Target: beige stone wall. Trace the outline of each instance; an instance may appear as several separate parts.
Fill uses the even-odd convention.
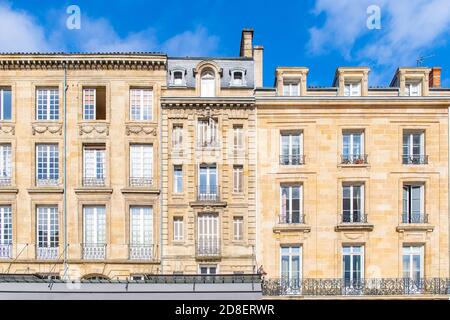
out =
[[[306,102],[286,101],[268,98],[257,98],[258,156],[258,196],[257,200],[258,214],[258,260],[269,278],[280,278],[280,245],[293,244],[302,246],[302,277],[307,278],[342,278],[342,244],[363,244],[365,248],[364,268],[366,277],[402,277],[402,245],[408,243],[425,245],[425,277],[449,277],[448,252],[448,112],[447,105],[430,102],[373,101],[369,103],[348,102],[319,99],[310,105]],[[342,208],[342,184],[346,181],[365,183],[365,212],[368,216],[368,222],[374,226],[372,231],[351,230],[335,231]],[[396,231],[401,223],[402,205],[402,184],[408,181],[425,182],[425,213],[429,215],[429,225],[402,231]],[[303,183],[303,211],[305,215],[306,225],[293,231],[277,227],[277,220],[280,213],[280,183]],[[365,152],[368,156],[368,165],[344,166],[340,165],[343,129],[362,129],[365,133]],[[425,147],[430,162],[425,165],[402,165],[402,129],[425,129]],[[280,144],[280,130],[303,130],[305,165],[297,166],[279,166]]]

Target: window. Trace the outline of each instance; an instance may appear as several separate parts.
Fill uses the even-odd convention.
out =
[[[83,186],[105,186],[105,146],[85,146],[83,152],[83,161],[84,167]]]
[[[299,246],[281,246],[281,277],[282,282],[287,294],[293,294],[298,293],[300,287],[301,271],[301,258],[302,248]]]
[[[403,164],[426,164],[428,161],[427,157],[425,154],[425,131],[405,131],[403,134]]]
[[[418,82],[406,82],[405,87],[405,95],[408,96],[421,96],[422,94],[421,89],[422,87],[421,82],[417,81]]]
[[[130,186],[144,187],[152,185],[153,169],[153,146],[150,144],[135,144],[130,146]]]
[[[57,259],[58,257],[59,236],[58,207],[48,206],[37,206],[37,259]]]
[[[153,210],[151,206],[131,206],[130,209],[130,259],[136,259],[147,260],[152,258],[153,254]]]
[[[233,192],[238,193],[242,193],[243,191],[243,166],[241,165],[234,165],[233,168]]]
[[[59,153],[57,144],[36,144],[36,185],[57,185],[59,178]]]
[[[243,126],[241,125],[234,125],[233,128],[233,145],[235,150],[240,150],[244,149],[243,132]]]
[[[216,201],[218,197],[217,171],[216,164],[201,164],[199,170],[199,200],[204,201]]]
[[[292,185],[290,186],[281,186],[281,208],[280,223],[288,224],[295,223],[304,223],[302,211],[302,185]]]
[[[184,230],[183,217],[174,217],[173,222],[173,240],[176,241],[182,241],[184,237]]]
[[[11,205],[1,205],[0,208],[0,258],[12,258],[12,210]]]
[[[12,98],[11,89],[9,88],[0,88],[0,120],[11,120],[12,118]]]
[[[198,215],[198,226],[197,235],[198,233],[197,253],[198,255],[205,256],[218,255],[220,251],[219,232],[219,219],[217,214],[213,213],[202,213]]]
[[[132,121],[152,121],[153,94],[151,89],[130,89],[130,109],[131,107],[130,113]]]
[[[179,149],[183,147],[183,127],[184,126],[176,124],[178,125],[174,125],[172,131],[172,147],[175,149]]]
[[[287,82],[283,82],[283,96],[298,96],[300,95],[299,90],[299,82],[294,82],[291,81]]]
[[[234,240],[237,241],[243,240],[243,217],[234,217],[233,220],[233,228]]]
[[[414,281],[418,281],[424,278],[424,246],[415,246],[407,245],[403,247],[403,278],[410,279]]]
[[[84,230],[83,257],[85,259],[104,259],[106,252],[106,221],[105,206],[83,206],[83,226]]]
[[[201,119],[198,121],[197,136],[197,143],[198,147],[203,148],[213,148],[218,146],[218,127],[217,120],[212,118],[207,119]]]
[[[36,120],[59,120],[59,88],[49,88],[47,89],[37,89],[36,97],[37,101]]]
[[[361,82],[346,82],[344,86],[344,96],[361,96]]]
[[[424,189],[425,189],[423,184],[409,184],[403,186],[403,204],[402,223],[427,223],[424,206]]]
[[[280,138],[281,139],[280,144],[280,165],[300,165],[304,163],[303,154],[303,136],[302,132],[282,132]]]
[[[364,261],[363,263],[364,255],[364,250],[363,246],[343,246],[343,272],[344,286],[348,288],[353,287],[359,288],[364,275]]]
[[[83,120],[106,120],[106,87],[100,87],[96,88],[83,88]]]
[[[182,165],[174,165],[174,173],[173,178],[174,176],[173,187],[173,192],[176,193],[182,193],[183,191],[183,176]]]
[[[353,184],[355,185],[343,185],[343,208],[342,223],[360,223],[365,222],[364,207],[364,185]]]
[[[11,166],[11,144],[0,144],[0,186],[6,186],[11,184],[12,169]]]
[[[217,274],[217,265],[200,265],[199,268],[200,274],[203,275],[213,275]]]
[[[215,76],[213,71],[211,70],[207,70],[202,73],[201,78],[201,87],[200,89],[201,93],[201,97],[213,97],[216,95],[215,92]]]
[[[173,77],[172,81],[173,85],[178,86],[180,86],[185,85],[184,72],[180,70],[175,70],[177,71],[173,71]]]
[[[230,85],[233,86],[244,86],[245,84],[245,71],[243,70],[233,70],[235,71],[231,71],[231,81]]]
[[[343,131],[342,160],[342,164],[361,164],[366,163],[366,158],[364,154],[364,132],[360,131],[359,132]]]

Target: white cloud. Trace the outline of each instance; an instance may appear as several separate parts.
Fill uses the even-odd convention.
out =
[[[338,50],[346,60],[350,61],[354,64],[364,62],[373,66],[381,72],[393,72],[392,69],[401,65],[414,65],[418,56],[425,54],[433,53],[433,49],[445,44],[445,36],[450,34],[450,2],[446,0],[363,0],[359,1],[349,0],[341,0],[336,3],[331,0],[317,0],[315,5],[314,14],[318,17],[323,14],[326,18],[323,26],[310,28],[310,40],[307,46],[311,54],[317,55],[334,50]],[[366,11],[368,6],[373,4],[381,6],[382,30],[370,30],[365,26],[368,15]],[[436,57],[441,60],[447,57]],[[386,77],[378,76],[378,80]]]
[[[218,45],[219,38],[211,34],[203,27],[199,26],[194,30],[184,31],[167,39],[159,40],[157,36],[157,29],[149,28],[135,32],[131,32],[125,35],[120,35],[109,21],[103,18],[91,18],[81,9],[81,30],[70,30],[66,28],[66,20],[68,16],[64,14],[58,16],[62,11],[53,11],[53,18],[57,17],[51,26],[42,26],[35,20],[33,16],[23,11],[19,11],[4,3],[0,3],[0,52],[23,51],[29,52],[36,51],[70,51],[93,52],[124,51],[159,51],[173,55],[209,55],[216,52]]]

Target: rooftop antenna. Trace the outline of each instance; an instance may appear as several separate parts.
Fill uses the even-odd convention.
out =
[[[434,54],[431,54],[427,56],[421,56],[416,60],[417,66],[418,67],[422,66],[424,61],[427,59],[428,59],[435,56]]]

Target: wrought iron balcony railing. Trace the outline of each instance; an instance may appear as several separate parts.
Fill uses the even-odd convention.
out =
[[[196,143],[197,149],[218,149],[220,148],[220,144],[219,141],[215,140],[210,140],[212,141],[197,141]]]
[[[279,218],[279,224],[305,224],[305,217],[303,214],[297,213],[293,213],[289,216],[290,215],[280,215]]]
[[[41,247],[37,246],[36,249],[36,258],[42,260],[56,260],[58,257],[58,247]]]
[[[305,163],[305,156],[303,155],[297,154],[295,155],[280,155],[280,165],[304,165]]]
[[[99,244],[101,243],[95,244],[88,244],[84,243],[86,244],[82,244],[82,255],[83,259],[88,260],[104,260],[106,257],[106,244]]]
[[[154,258],[154,245],[129,244],[129,255],[131,260],[153,260]]]
[[[198,188],[197,197],[197,201],[203,201],[216,202],[220,200],[219,186],[215,185],[199,185]]]
[[[334,279],[318,279],[264,279],[262,285],[263,295],[270,296],[298,295],[309,296],[383,296],[426,295],[446,295],[450,294],[450,278],[423,278],[419,279],[401,278],[383,278],[371,279],[349,280],[340,278]]]
[[[11,177],[0,177],[0,186],[10,186],[11,184]]]
[[[220,239],[218,238],[209,238],[207,239],[200,239],[197,241],[196,250],[196,254],[197,256],[206,257],[211,257],[220,256]]]
[[[416,154],[418,155],[403,155],[403,164],[419,165],[422,164],[428,164],[428,155],[420,155]]]
[[[7,259],[12,258],[12,244],[0,244],[0,258]]]
[[[402,223],[407,224],[424,224],[428,223],[428,214],[402,214]]]
[[[342,214],[341,217],[340,222],[345,224],[350,223],[368,223],[367,214],[362,214],[362,213],[350,215],[349,213],[347,214]]]
[[[36,183],[37,186],[57,186],[59,183],[59,179],[51,179],[37,178]]]
[[[105,177],[83,177],[83,186],[92,187],[101,187],[105,186]]]
[[[129,181],[131,187],[148,187],[152,186],[153,182],[153,178],[151,177],[130,177]]]
[[[368,162],[368,155],[366,154],[342,154],[341,157],[341,164],[348,165],[352,164],[354,165],[363,164],[367,164]]]

